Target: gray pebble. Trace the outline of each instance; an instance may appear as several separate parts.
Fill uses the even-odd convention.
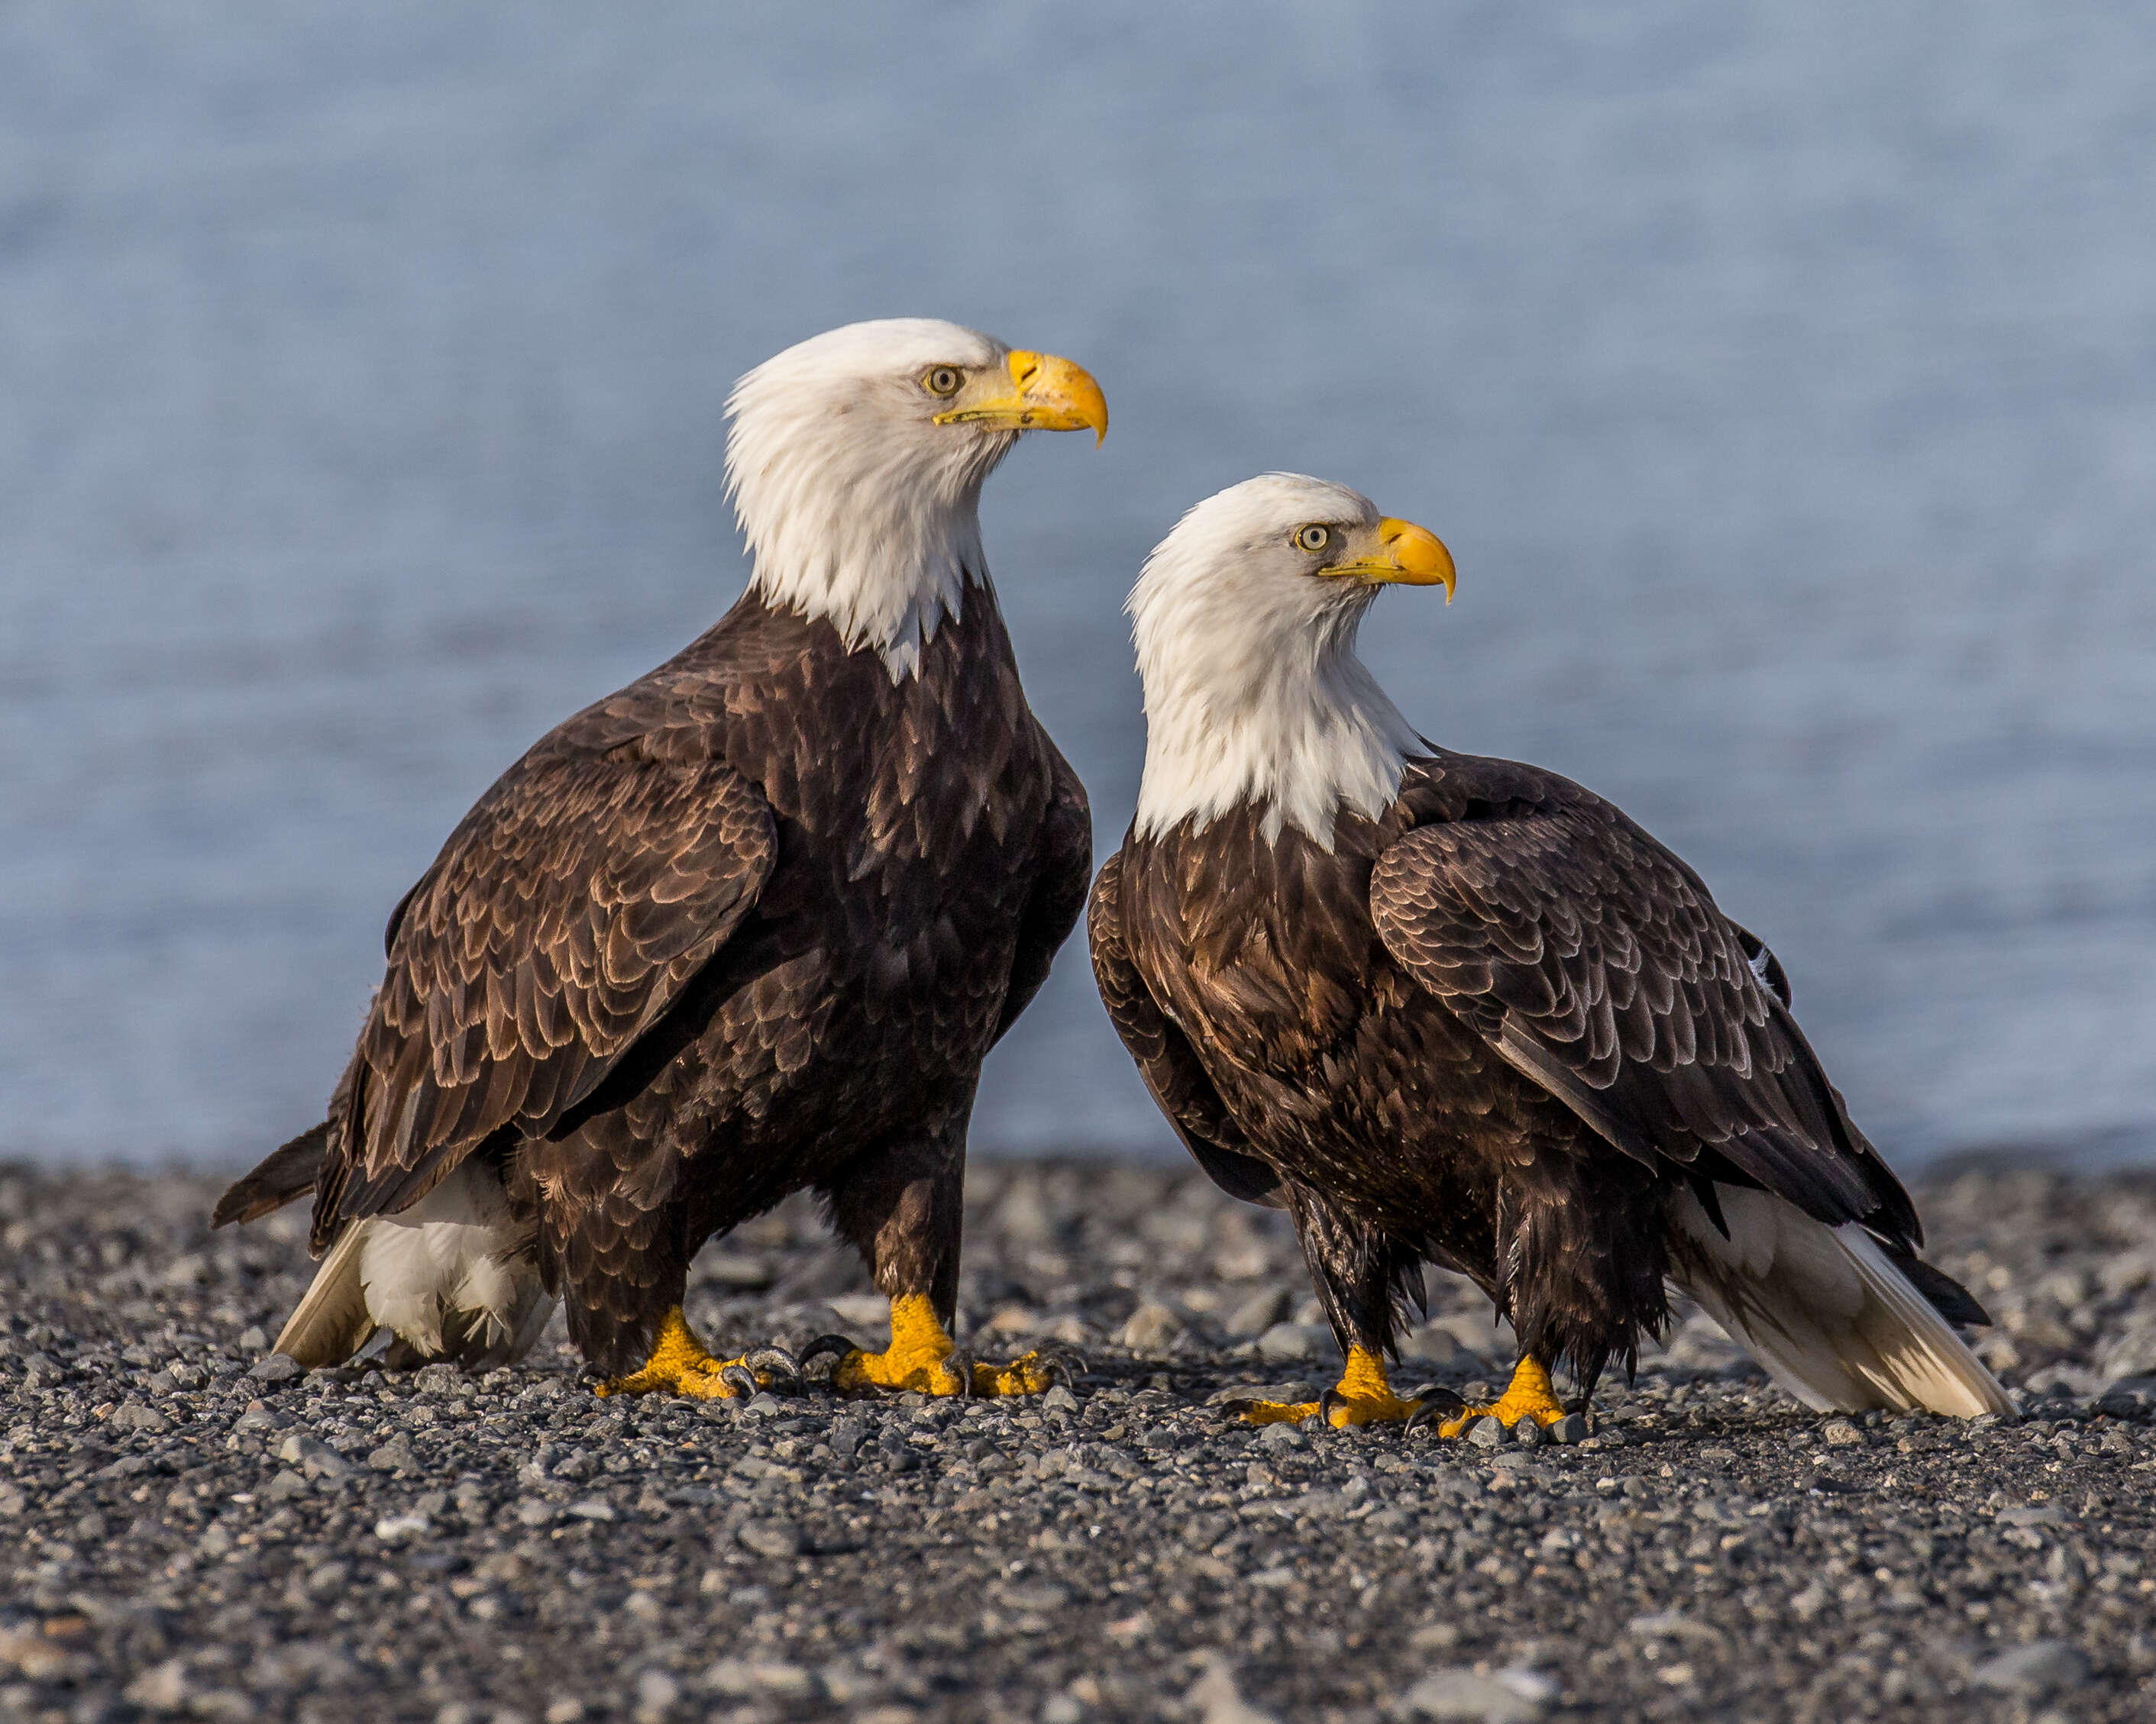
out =
[[[799,1556],[807,1547],[802,1527],[789,1521],[754,1520],[744,1522],[736,1532],[736,1540],[744,1548],[765,1557],[779,1558]]]
[[[2088,1661],[2076,1648],[2058,1639],[2041,1639],[2011,1649],[1978,1665],[1969,1675],[1974,1686],[2042,1699],[2064,1689],[2081,1686],[2088,1675]]]

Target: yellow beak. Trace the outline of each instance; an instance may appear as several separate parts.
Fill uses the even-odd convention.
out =
[[[1109,419],[1104,398],[1097,382],[1086,370],[1067,359],[1019,349],[1008,355],[1007,366],[1012,386],[1009,393],[985,401],[973,402],[933,416],[935,423],[987,423],[1014,429],[1068,431],[1088,427],[1096,433],[1096,446],[1105,437]]]
[[[1334,577],[1353,577],[1374,582],[1423,586],[1443,584],[1450,604],[1456,583],[1456,571],[1450,551],[1435,534],[1414,523],[1388,517],[1378,523],[1373,548],[1364,556],[1331,565],[1324,572]]]

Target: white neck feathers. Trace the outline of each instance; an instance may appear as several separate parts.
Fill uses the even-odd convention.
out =
[[[1291,825],[1329,853],[1337,818],[1343,809],[1375,818],[1397,798],[1405,760],[1427,747],[1353,653],[1363,603],[1345,606],[1317,629],[1271,630],[1250,613],[1263,598],[1245,588],[1223,604],[1132,605],[1149,735],[1135,824],[1139,837],[1158,837],[1187,819],[1194,832],[1245,804],[1265,805],[1260,835],[1270,844]]]
[[[1015,440],[1015,434],[954,434],[921,418],[903,345],[920,328],[932,358],[969,358],[951,350],[961,337],[978,344],[983,360],[1000,352],[999,345],[952,326],[891,322],[854,326],[790,348],[741,378],[730,398],[726,480],[752,560],[751,586],[771,604],[829,620],[850,647],[875,649],[896,683],[919,669],[922,650],[945,616],[960,616],[966,587],[988,584],[978,511],[982,485]]]

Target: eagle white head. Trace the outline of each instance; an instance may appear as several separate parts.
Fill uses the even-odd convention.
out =
[[[943,614],[959,613],[965,585],[988,582],[977,507],[983,483],[1025,430],[1091,428],[1104,438],[1108,418],[1101,390],[1089,373],[1067,360],[1020,350],[956,323],[902,318],[858,323],[819,335],[783,351],[739,379],[728,400],[727,486],[753,561],[752,584],[770,603],[829,619],[850,647],[873,646],[897,681],[913,670]]]
[[[1240,806],[1266,804],[1261,834],[1270,843],[1290,824],[1329,851],[1342,806],[1373,818],[1397,797],[1404,761],[1427,747],[1354,654],[1360,619],[1384,584],[1444,584],[1449,599],[1455,575],[1448,550],[1426,529],[1381,516],[1370,500],[1344,486],[1298,475],[1275,473],[1249,480],[1195,505],[1150,555],[1128,600],[1147,723],[1147,753],[1134,828],[1140,838],[1160,836],[1187,819],[1196,831]]]

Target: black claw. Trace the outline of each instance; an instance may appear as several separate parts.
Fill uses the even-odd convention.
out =
[[[1465,1409],[1465,1402],[1456,1393],[1440,1385],[1432,1383],[1419,1386],[1409,1398],[1420,1403],[1405,1422],[1404,1429],[1409,1431],[1458,1414]]]
[[[1241,1419],[1259,1403],[1255,1400],[1249,1398],[1234,1398],[1220,1403],[1220,1410],[1231,1419]]]
[[[1052,1383],[1060,1381],[1065,1387],[1075,1389],[1079,1377],[1089,1371],[1090,1366],[1086,1356],[1075,1349],[1065,1346],[1036,1350],[1034,1357],[1046,1372]]]
[[[791,1353],[777,1345],[770,1345],[748,1353],[742,1362],[752,1372],[768,1374],[790,1383],[798,1383],[801,1378],[801,1365]]]
[[[1451,1389],[1436,1383],[1424,1383],[1413,1390],[1406,1398],[1421,1403],[1423,1408],[1435,1414],[1455,1414],[1465,1408],[1465,1400]]]
[[[811,1341],[801,1351],[795,1361],[796,1374],[805,1378],[809,1365],[828,1355],[836,1361],[859,1349],[849,1337],[835,1334],[824,1334]]]
[[[1335,1388],[1327,1388],[1317,1398],[1317,1416],[1321,1423],[1329,1427],[1331,1424],[1330,1414],[1335,1406],[1345,1407],[1348,1404],[1348,1398]]]
[[[954,1374],[958,1385],[954,1398],[972,1398],[976,1393],[974,1373],[974,1357],[968,1349],[955,1348],[943,1361],[945,1367]]]
[[[753,1373],[743,1364],[736,1362],[726,1365],[718,1373],[720,1382],[742,1398],[753,1398],[761,1389]]]

